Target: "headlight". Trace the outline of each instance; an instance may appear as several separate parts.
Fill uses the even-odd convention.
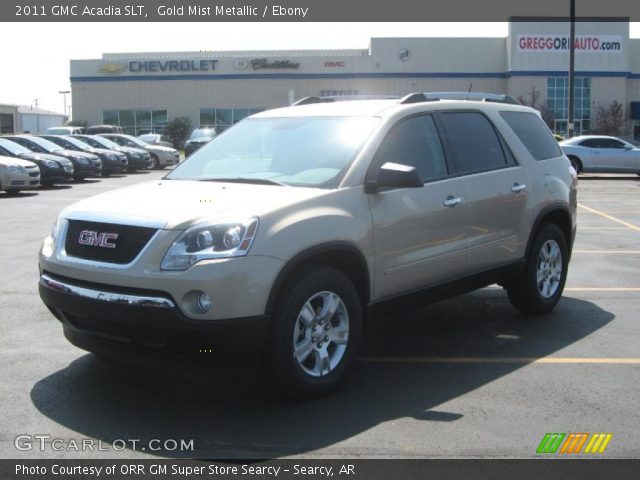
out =
[[[26,171],[24,168],[24,167],[17,165],[9,165],[8,168],[9,173],[26,173]]]
[[[133,159],[140,159],[140,154],[136,153],[137,152],[132,152],[131,155]]]
[[[53,224],[50,236],[46,237],[43,244],[42,250],[43,256],[49,257],[53,254],[58,237],[64,220],[60,214],[56,220]]]
[[[106,156],[109,160],[113,160],[114,161],[118,159],[118,157],[114,154],[107,154]]]
[[[87,165],[89,164],[89,160],[87,158],[81,157],[77,157],[76,159],[80,164]]]
[[[57,162],[50,160],[43,160],[43,162],[47,167],[55,169],[59,168],[60,166]]]
[[[189,228],[178,237],[170,247],[161,264],[161,268],[165,270],[186,270],[201,260],[245,256],[248,252],[255,236],[258,224],[258,218],[251,218],[240,221],[221,221],[202,223]]]

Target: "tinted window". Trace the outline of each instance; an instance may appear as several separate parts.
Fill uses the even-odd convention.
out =
[[[488,119],[478,112],[451,112],[441,114],[445,137],[450,147],[454,162],[458,173],[470,173],[490,170],[505,167],[507,164],[500,140]]]
[[[580,145],[581,146],[589,148],[602,148],[603,146],[600,139],[594,138],[596,139],[588,139],[581,142]]]
[[[562,153],[556,141],[540,117],[534,113],[524,112],[506,112],[500,112],[503,118],[525,146],[533,158],[537,160],[543,160],[560,157]]]
[[[403,164],[415,167],[423,180],[428,181],[445,177],[448,172],[441,142],[434,121],[431,116],[421,116],[402,121],[393,128],[384,140],[377,154],[377,165],[389,162]]]
[[[626,146],[625,145],[624,143],[615,139],[603,139],[603,143],[602,148],[609,148],[622,149]]]

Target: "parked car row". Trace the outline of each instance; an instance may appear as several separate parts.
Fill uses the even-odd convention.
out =
[[[73,180],[82,180],[88,177],[108,176],[114,173],[121,173],[177,165],[180,160],[179,152],[172,148],[156,145],[151,145],[134,137],[123,134],[108,134],[94,135],[84,134],[62,135],[47,134],[39,136],[23,134],[0,136],[0,189],[12,193],[29,188],[35,188],[40,185],[48,186]]]

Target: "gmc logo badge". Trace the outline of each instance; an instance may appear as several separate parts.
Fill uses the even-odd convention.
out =
[[[337,62],[331,61],[326,61],[324,64],[325,67],[330,68],[341,68],[345,67],[345,62],[343,61],[335,61]]]
[[[78,243],[83,245],[87,245],[113,249],[117,246],[115,242],[120,234],[114,233],[108,233],[85,230],[82,230],[79,235]]]

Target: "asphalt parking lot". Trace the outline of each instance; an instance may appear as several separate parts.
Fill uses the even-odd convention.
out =
[[[69,203],[110,189],[160,177],[162,172],[147,172],[39,190],[13,197],[0,193],[0,237],[2,268],[0,287],[0,396],[3,400],[0,458],[89,458],[175,456],[206,458],[337,457],[532,457],[546,432],[606,432],[614,435],[602,457],[640,457],[640,321],[640,176],[582,176],[579,185],[579,227],[565,295],[552,315],[528,320],[511,307],[504,292],[496,286],[413,311],[398,311],[372,323],[356,370],[345,387],[331,396],[304,403],[283,402],[264,393],[255,367],[220,364],[208,371],[160,364],[152,370],[102,361],[74,347],[64,339],[59,325],[37,296],[37,251],[59,211]],[[75,440],[91,439],[112,443],[117,440],[183,439],[193,440],[194,451],[152,451],[129,447],[119,451],[47,451],[15,449],[14,440],[20,434]]]

